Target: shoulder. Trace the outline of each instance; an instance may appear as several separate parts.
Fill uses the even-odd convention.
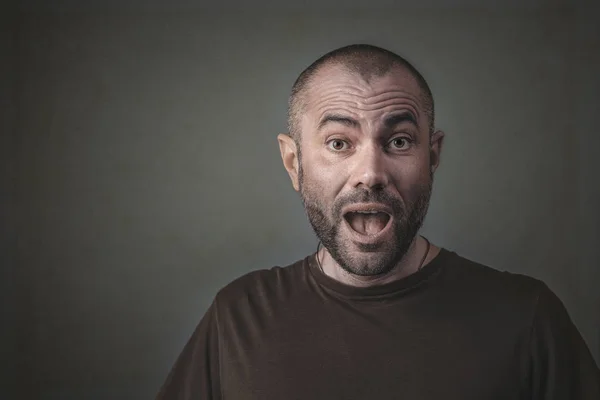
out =
[[[529,296],[537,297],[542,291],[549,290],[543,281],[527,275],[500,270],[495,268],[466,258],[451,251],[446,268],[446,279],[451,283],[459,284],[475,290],[478,286],[483,290],[499,291],[504,292],[509,291],[511,295],[525,294]]]
[[[215,298],[215,303],[218,303],[220,307],[238,304],[241,302],[247,302],[249,298],[255,301],[280,296],[284,293],[288,292],[305,278],[307,266],[307,257],[284,267],[276,266],[266,269],[261,269],[252,271],[234,280],[222,288],[217,294]]]
[[[542,280],[522,274],[500,270],[466,258],[451,251],[446,258],[447,262],[443,269],[442,282],[446,290],[452,293],[459,299],[465,302],[474,302],[479,303],[473,307],[480,306],[495,310],[509,312],[519,315],[526,320],[532,320],[540,298],[557,298]]]

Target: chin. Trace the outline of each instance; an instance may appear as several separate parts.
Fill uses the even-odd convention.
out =
[[[398,262],[400,257],[392,251],[381,249],[378,251],[371,250],[363,251],[363,249],[355,250],[344,249],[338,254],[332,254],[333,257],[344,270],[354,275],[363,276],[369,276],[382,275],[388,273],[395,267]]]

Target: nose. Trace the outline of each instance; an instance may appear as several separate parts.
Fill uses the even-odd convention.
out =
[[[383,149],[378,145],[374,143],[362,145],[354,155],[355,162],[352,168],[351,178],[349,183],[354,187],[362,186],[371,189],[380,189],[386,187],[390,181],[386,170],[385,159],[386,155]]]

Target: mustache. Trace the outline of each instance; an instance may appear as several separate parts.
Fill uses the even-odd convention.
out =
[[[396,215],[402,215],[405,211],[404,203],[401,199],[385,191],[377,191],[362,189],[360,189],[349,193],[337,199],[333,207],[334,215],[341,217],[341,210],[346,206],[357,203],[379,203],[390,207]]]

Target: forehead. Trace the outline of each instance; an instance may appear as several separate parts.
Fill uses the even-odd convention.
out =
[[[389,111],[395,108],[408,108],[416,114],[418,118],[424,114],[423,93],[416,80],[410,72],[400,67],[394,67],[381,76],[364,76],[357,72],[350,71],[342,66],[335,65],[324,67],[316,73],[307,88],[304,107],[305,117],[314,118],[334,109],[360,113],[368,113]]]

